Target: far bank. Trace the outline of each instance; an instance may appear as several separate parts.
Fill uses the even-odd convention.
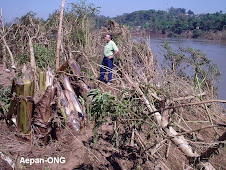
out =
[[[226,31],[212,31],[204,32],[200,30],[194,31],[196,32],[189,30],[185,31],[180,34],[176,34],[172,32],[168,32],[162,33],[161,31],[157,31],[147,30],[137,28],[133,28],[131,32],[133,37],[142,37],[159,38],[179,38],[196,39],[202,39],[220,41],[225,41],[226,43]]]

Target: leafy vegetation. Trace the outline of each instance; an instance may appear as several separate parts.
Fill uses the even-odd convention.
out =
[[[194,83],[194,87],[196,87],[198,82],[199,81],[203,82],[202,84],[202,88],[211,90],[210,89],[215,87],[215,86],[214,82],[218,81],[221,74],[220,73],[217,66],[210,60],[199,50],[195,50],[191,48],[185,48],[179,47],[179,50],[173,50],[170,45],[167,41],[163,41],[162,47],[164,50],[163,57],[164,55],[164,63],[162,66],[165,71],[176,74],[177,76],[184,77],[184,78],[189,77],[193,79]]]
[[[2,110],[4,115],[5,115],[7,114],[10,103],[11,97],[10,87],[3,87],[5,88],[1,88],[0,91],[0,110]]]

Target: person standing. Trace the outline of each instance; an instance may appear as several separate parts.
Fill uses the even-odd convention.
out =
[[[105,37],[105,39],[107,42],[104,48],[104,57],[102,61],[102,64],[100,70],[100,75],[99,80],[103,82],[105,82],[104,80],[105,72],[108,71],[108,81],[106,82],[111,83],[112,83],[112,75],[113,61],[114,57],[119,51],[118,47],[116,45],[112,39],[112,35],[108,34]]]

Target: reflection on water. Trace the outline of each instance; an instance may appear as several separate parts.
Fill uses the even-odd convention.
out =
[[[196,50],[200,49],[210,60],[218,66],[219,70],[221,73],[221,78],[219,84],[218,95],[219,99],[221,99],[225,100],[226,98],[226,89],[225,91],[226,83],[226,42],[222,42],[209,40],[191,39],[180,39],[171,38],[167,39],[164,40],[167,40],[170,44],[170,46],[174,49],[178,49],[178,47],[192,48]],[[151,48],[153,53],[156,57],[161,64],[163,60],[163,56],[160,47],[164,39],[158,38],[152,38],[150,41]]]

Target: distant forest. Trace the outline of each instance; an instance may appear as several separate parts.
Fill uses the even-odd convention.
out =
[[[222,11],[211,14],[210,13],[204,14],[194,14],[194,12],[190,10],[186,11],[186,9],[182,8],[174,8],[172,7],[166,11],[158,10],[142,10],[124,14],[113,18],[117,23],[129,26],[138,30],[143,29],[153,34],[159,33],[162,34],[166,34],[169,36],[179,35],[184,33],[184,32],[188,31],[192,33],[192,37],[195,38],[202,36],[205,32],[209,32],[226,31],[226,14],[223,14]],[[103,20],[111,19],[103,16],[98,17],[98,22],[100,25],[103,24]]]

